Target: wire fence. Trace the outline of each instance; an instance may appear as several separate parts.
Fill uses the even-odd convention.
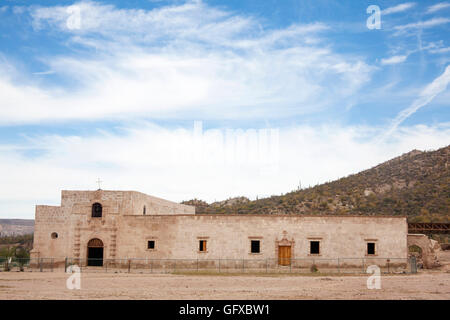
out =
[[[335,258],[331,259],[321,258],[279,259],[150,259],[134,258],[112,259],[93,259],[67,258],[63,260],[54,258],[30,258],[24,259],[0,257],[0,271],[46,272],[61,271],[67,271],[70,266],[75,265],[79,267],[81,272],[120,273],[248,273],[311,273],[330,274],[334,273],[349,274],[366,274],[368,266],[375,265],[380,268],[381,273],[417,273],[416,258],[382,258],[378,257],[350,258]]]
[[[61,264],[55,263],[55,258],[26,258],[4,257],[0,257],[0,271],[21,271],[25,272],[27,271],[48,272],[52,272]],[[61,265],[64,266],[64,261]]]

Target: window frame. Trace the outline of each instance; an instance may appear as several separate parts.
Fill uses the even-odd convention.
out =
[[[198,252],[200,253],[204,253],[208,252],[208,250],[207,239],[198,239]],[[202,247],[202,242],[205,245],[203,246]]]
[[[98,202],[96,202],[92,204],[91,209],[91,218],[102,218],[103,216],[103,205],[100,203]],[[98,208],[99,206],[100,210],[99,216],[98,214],[98,210],[93,208]]]
[[[366,241],[366,256],[376,256],[377,254],[377,243],[374,241]],[[373,253],[369,253],[369,245],[373,245]]]
[[[156,240],[154,239],[148,239],[147,242],[147,250],[152,251],[156,250]],[[152,241],[153,243],[153,248],[150,248],[149,246]]]
[[[262,248],[261,242],[263,242],[259,239],[250,239],[250,254],[260,254],[262,253],[261,246]],[[253,251],[253,243],[258,243],[258,251],[256,252]]]
[[[309,255],[321,255],[321,240],[319,239],[310,239],[309,242]],[[312,248],[313,243],[317,243],[318,245],[317,250],[318,248],[318,252],[312,252],[313,246]]]

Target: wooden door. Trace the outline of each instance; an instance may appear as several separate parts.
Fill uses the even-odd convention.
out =
[[[279,256],[279,265],[287,266],[290,265],[291,253],[291,246],[279,246],[278,250]]]

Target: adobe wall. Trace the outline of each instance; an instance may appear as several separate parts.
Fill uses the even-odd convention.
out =
[[[427,235],[421,234],[408,234],[407,237],[408,248],[412,246],[416,246],[420,247],[422,251],[421,256],[423,263],[423,267],[429,269],[434,267],[438,265],[437,256],[435,252],[431,241]]]
[[[121,225],[119,241],[120,247],[118,252],[120,256],[161,259],[166,258],[189,259],[277,259],[277,241],[286,240],[292,247],[292,258],[309,258],[309,240],[317,240],[321,241],[321,253],[317,257],[323,258],[366,257],[366,242],[376,242],[376,257],[389,258],[407,258],[407,227],[406,218],[382,217],[331,217],[255,215],[199,215],[191,216],[184,215],[180,216],[139,217],[124,216]],[[257,239],[261,241],[261,254],[250,254],[250,239]],[[198,252],[198,242],[201,238],[207,240],[207,253]],[[156,239],[156,250],[147,250],[146,244],[149,239]]]
[[[405,217],[326,216],[268,215],[195,215],[195,207],[181,205],[133,191],[98,191],[62,191],[61,206],[36,206],[35,241],[31,257],[53,257],[62,260],[67,257],[87,259],[87,243],[95,237],[103,241],[105,259],[130,258],[173,259],[277,259],[278,255],[277,251],[279,243],[291,245],[293,259],[309,258],[309,240],[318,240],[322,243],[319,258],[362,258],[366,256],[367,242],[376,242],[376,257],[385,258],[407,258],[407,225]],[[104,210],[101,218],[91,218],[92,203],[100,202]],[[250,239],[261,240],[261,254],[250,253]],[[207,252],[199,252],[198,243],[200,239],[207,240]],[[147,249],[148,240],[155,240],[156,246],[155,250]],[[53,231],[59,236],[55,239],[50,238]],[[146,215],[141,211],[146,205]]]
[[[127,214],[143,215],[143,207],[146,206],[146,215],[159,215],[182,214],[195,214],[195,207],[181,204],[137,192],[130,193],[131,198],[132,208]]]
[[[195,207],[184,205],[154,197],[133,191],[111,191],[107,190],[87,191],[70,191],[62,190],[61,195],[61,206],[36,206],[35,220],[35,238],[31,257],[52,257],[63,261],[65,257],[82,258],[87,258],[87,242],[93,238],[100,238],[104,243],[105,258],[117,258],[117,240],[120,235],[120,219],[121,215],[143,216],[143,208],[146,207],[146,217],[153,215],[195,214]],[[92,218],[92,205],[97,202],[102,204],[102,218]],[[58,238],[52,238],[51,233],[58,233]]]
[[[50,258],[52,257],[64,259],[66,252],[68,252],[68,247],[71,241],[70,226],[70,215],[66,214],[60,206],[54,206],[38,205],[35,209],[35,224],[33,246],[31,253],[31,258]],[[52,233],[58,234],[56,239],[52,239]]]
[[[146,215],[156,215],[161,214],[165,215],[174,214],[195,214],[195,207],[181,204],[151,196],[135,191],[120,191],[99,190],[95,191],[62,191],[62,197],[61,206],[66,207],[73,207],[73,213],[78,214],[90,214],[93,203],[97,202],[101,203],[105,214],[110,214],[143,215],[143,208],[146,207]]]

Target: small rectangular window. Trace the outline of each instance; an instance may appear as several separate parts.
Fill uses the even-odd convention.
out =
[[[367,243],[367,255],[375,255],[375,243],[371,242]]]
[[[207,250],[207,245],[206,247],[207,241],[208,240],[199,240],[199,251],[202,252],[206,252]]]
[[[148,249],[155,249],[155,241],[153,240],[149,240],[148,243]]]
[[[260,253],[260,240],[251,240],[251,253]]]
[[[320,254],[320,241],[310,241],[310,254]]]

